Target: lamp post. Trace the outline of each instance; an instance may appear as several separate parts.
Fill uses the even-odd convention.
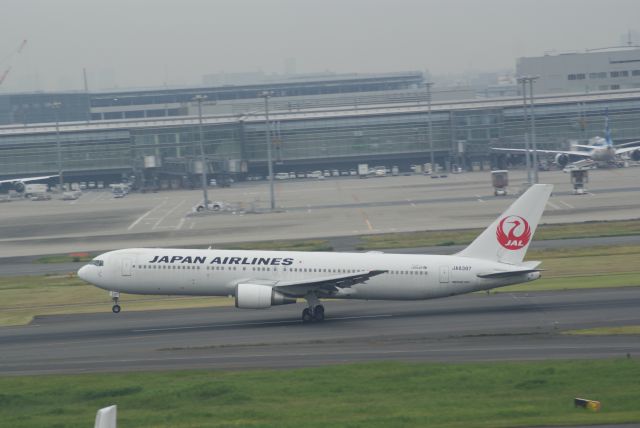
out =
[[[259,96],[264,98],[265,108],[265,128],[267,148],[267,158],[269,179],[270,189],[270,206],[271,212],[275,210],[274,182],[273,168],[272,161],[272,146],[269,116],[268,102],[269,98],[273,95],[273,91],[264,91],[260,93],[259,92]]]
[[[532,183],[531,164],[530,159],[529,136],[526,131],[527,117],[527,110],[526,89],[527,77],[519,77],[517,80],[518,83],[522,84],[523,106],[523,114],[525,130],[525,162],[527,174],[527,184],[529,187]]]
[[[60,137],[59,130],[59,109],[62,105],[62,102],[51,102],[50,106],[54,111],[55,118],[56,136],[57,163],[58,174],[59,180],[59,191],[62,192],[64,191],[63,183],[62,158]]]
[[[207,175],[208,169],[205,154],[203,140],[202,115],[202,102],[207,99],[207,95],[197,95],[192,99],[198,103],[199,129],[199,140],[201,161],[202,165],[201,182],[203,194],[203,199],[204,211],[209,209],[208,201],[207,186]]]
[[[534,183],[538,184],[538,168],[537,147],[535,129],[534,99],[533,90],[533,85],[534,81],[540,77],[538,76],[530,76],[528,77],[530,92],[529,90],[530,100],[530,110],[531,132],[531,139],[533,154],[533,163]]]
[[[426,82],[427,95],[428,109],[428,132],[430,152],[430,157],[431,163],[432,173],[434,173],[436,169],[435,162],[433,146],[432,122],[431,117],[431,106],[432,102],[431,98],[431,87],[433,84],[433,82]]]

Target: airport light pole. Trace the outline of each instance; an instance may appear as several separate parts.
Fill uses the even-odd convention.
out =
[[[532,182],[531,165],[529,151],[529,136],[526,130],[527,120],[528,122],[527,113],[526,85],[527,82],[526,77],[519,77],[517,80],[518,83],[522,84],[523,106],[523,114],[525,130],[525,162],[527,174],[527,185],[531,186]]]
[[[272,161],[272,146],[270,126],[269,117],[269,111],[268,104],[269,98],[273,95],[273,91],[264,91],[260,93],[259,92],[259,96],[264,98],[265,108],[265,128],[267,148],[267,158],[269,179],[270,189],[270,206],[271,212],[275,210],[274,182],[273,168]]]
[[[203,139],[202,114],[202,102],[207,99],[207,95],[197,95],[192,99],[198,103],[199,131],[199,140],[201,161],[202,165],[201,182],[203,194],[203,205],[205,211],[209,209],[208,201],[207,184],[207,175],[208,169],[205,155]]]
[[[534,99],[533,90],[533,82],[539,78],[539,76],[528,76],[527,78],[529,82],[530,108],[531,134],[531,144],[533,152],[533,166],[534,182],[536,185],[539,181],[538,176],[539,169],[538,166],[537,147],[535,129]]]
[[[427,95],[428,109],[428,115],[427,113],[428,121],[428,132],[430,151],[430,158],[431,162],[432,174],[434,173],[436,169],[435,164],[435,160],[433,146],[432,122],[431,117],[431,109],[432,99],[431,87],[433,84],[433,82],[426,82]]]
[[[62,192],[64,191],[63,179],[62,162],[61,144],[60,140],[59,125],[59,109],[62,105],[62,102],[51,102],[50,106],[54,111],[55,118],[56,136],[57,163],[59,182],[59,191]]]

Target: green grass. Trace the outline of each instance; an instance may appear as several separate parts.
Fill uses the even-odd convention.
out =
[[[640,265],[636,262],[640,257],[640,245],[629,245],[625,246],[603,246],[534,250],[528,251],[527,260],[542,260],[542,278],[537,281],[496,289],[495,292],[529,291],[544,291],[635,286],[640,286]]]
[[[95,256],[95,254],[83,253],[78,253],[76,254],[64,254],[44,256],[34,260],[34,263],[45,264],[65,263],[76,262],[86,262],[92,260]]]
[[[292,240],[270,241],[250,242],[231,244],[222,244],[218,247],[222,249],[239,250],[260,250],[299,251],[333,251],[333,249],[328,242],[328,241],[320,239],[310,240]]]
[[[396,427],[485,428],[640,422],[640,362],[632,359],[616,360],[487,363],[459,364],[390,362],[331,366],[293,370],[140,372],[100,374],[0,377],[0,419],[4,426],[15,428],[46,427],[91,427],[98,408],[118,404],[118,427],[299,427]],[[574,396],[602,401],[602,410],[596,413],[573,407]]]
[[[57,275],[10,277],[0,277],[0,325],[15,325],[28,324],[36,315],[47,315],[77,313],[111,312],[111,303],[108,292],[89,285],[71,273],[67,275]],[[121,294],[122,304],[126,310],[149,310],[228,305],[233,303],[230,299],[214,297],[185,297],[139,296]]]
[[[480,234],[484,229],[462,229],[456,230],[430,231],[368,235],[361,236],[362,243],[356,249],[363,250],[389,249],[396,248],[412,248],[434,246],[463,245],[468,244]],[[535,240],[542,240],[599,237],[634,235],[640,234],[640,219],[634,220],[590,222],[563,224],[540,225],[535,236]]]
[[[601,327],[588,329],[574,330],[570,330],[563,332],[563,334],[576,335],[590,335],[588,336],[597,335],[640,335],[640,325],[633,325],[629,326],[607,327]]]

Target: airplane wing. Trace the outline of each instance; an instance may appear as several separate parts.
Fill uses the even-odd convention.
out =
[[[568,156],[574,156],[587,158],[591,158],[591,153],[587,152],[573,151],[568,151],[546,150],[541,150],[539,149],[535,152],[545,154],[564,154]],[[491,150],[496,151],[500,151],[523,154],[528,151],[525,149],[521,149],[499,148],[491,148]],[[533,149],[529,149],[528,152],[533,153]]]
[[[640,150],[640,146],[634,146],[630,147],[617,147],[615,150],[616,155],[619,155],[624,153],[631,152],[636,150]],[[637,144],[640,143],[640,142],[633,142]]]
[[[640,148],[640,140],[638,141],[633,141],[625,143],[618,144],[614,145],[614,148],[618,149],[619,148],[629,147],[632,146],[636,148]]]
[[[26,177],[10,179],[6,180],[0,180],[0,184],[7,183],[23,182],[27,182],[41,180],[47,179],[55,177],[58,177],[58,175],[51,175],[47,176],[27,177]]]
[[[260,283],[266,285],[270,285],[279,292],[289,297],[303,297],[310,291],[318,292],[319,295],[326,295],[331,294],[341,288],[347,288],[357,284],[366,282],[370,278],[387,272],[387,270],[373,270],[369,271],[363,271],[350,274],[333,276],[311,278],[307,279],[292,281],[279,281],[266,284],[259,279],[246,281],[252,283]]]

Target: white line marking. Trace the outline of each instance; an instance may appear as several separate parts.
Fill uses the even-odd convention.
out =
[[[547,201],[547,204],[553,208],[554,209],[559,210],[562,209],[558,206],[549,201]]]
[[[183,200],[181,201],[171,209],[168,211],[161,217],[158,220],[154,225],[151,230],[155,230],[164,219],[174,211],[181,205],[185,202],[187,201],[185,200]]]
[[[180,330],[201,329],[205,328],[228,327],[250,326],[261,325],[293,324],[295,324],[302,322],[298,320],[283,320],[281,321],[248,322],[242,323],[220,324],[199,325],[193,326],[174,327],[145,329],[138,329],[132,330],[130,331],[136,333],[149,332],[173,331]],[[355,316],[346,317],[326,318],[324,321],[361,319],[382,318],[392,317],[392,314],[383,314],[381,315]]]
[[[134,227],[141,221],[148,216],[151,212],[160,207],[168,201],[164,199],[155,207],[151,209],[141,216],[129,226],[127,230],[129,231],[130,230]]]
[[[565,202],[561,200],[559,202],[567,207],[571,209],[576,208],[570,204]]]
[[[186,218],[182,217],[179,222],[177,226],[176,225],[176,230],[180,230],[182,227],[185,221],[185,219]]]

